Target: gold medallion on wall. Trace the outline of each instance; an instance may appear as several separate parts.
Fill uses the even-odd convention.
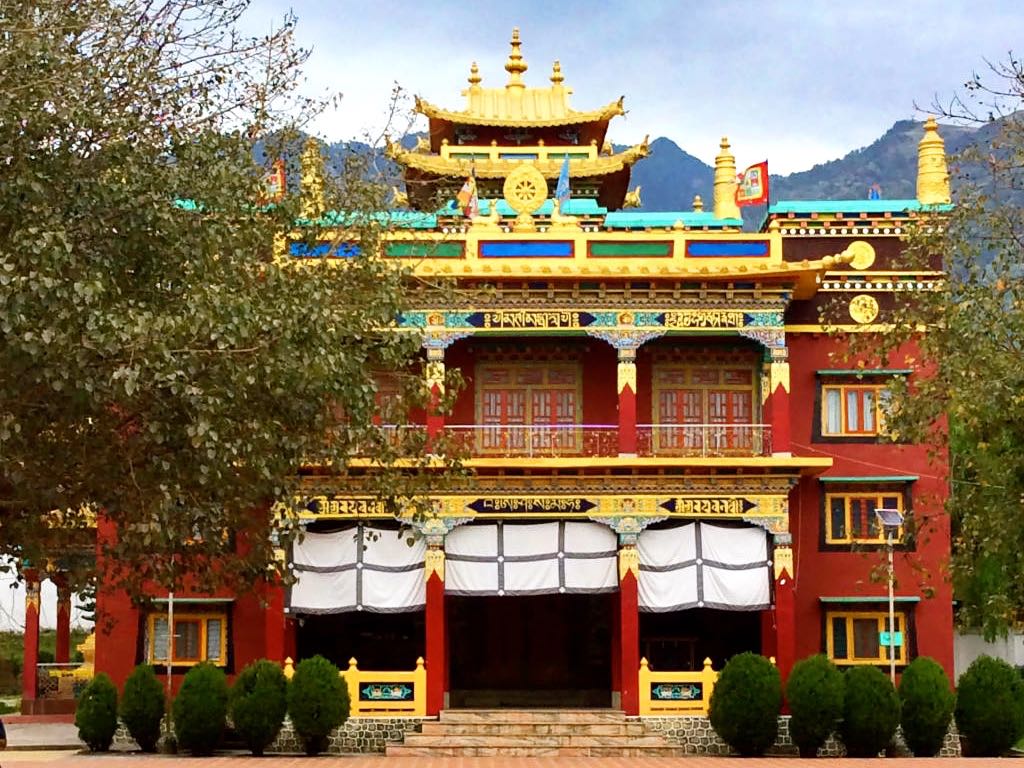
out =
[[[515,168],[507,177],[503,185],[503,194],[506,201],[513,210],[518,214],[515,224],[516,231],[531,231],[535,228],[531,214],[543,205],[548,195],[547,181],[541,172],[532,164],[522,164]]]
[[[859,270],[865,270],[870,268],[874,263],[876,256],[875,250],[871,244],[865,241],[858,240],[849,244],[846,251],[853,254],[853,258],[849,265],[852,269]]]
[[[879,306],[877,301],[874,297],[867,294],[861,294],[852,298],[849,303],[849,313],[852,319],[860,324],[865,324],[870,323],[876,319],[879,313]]]

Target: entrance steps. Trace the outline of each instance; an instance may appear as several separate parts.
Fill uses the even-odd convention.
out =
[[[462,757],[506,756],[541,757],[565,756],[590,757],[680,756],[684,751],[659,735],[651,734],[640,720],[627,718],[621,711],[607,709],[589,710],[559,710],[551,709],[517,710],[496,709],[492,710],[443,710],[438,720],[423,722],[420,732],[407,734],[403,742],[387,745],[386,754],[391,756]]]

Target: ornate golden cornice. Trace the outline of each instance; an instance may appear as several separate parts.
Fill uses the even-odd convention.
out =
[[[522,88],[522,94],[512,98],[506,89],[484,89],[478,87],[478,93],[473,93],[474,108],[461,111],[447,110],[418,97],[415,101],[415,111],[431,119],[448,121],[455,124],[506,127],[550,127],[608,121],[617,116],[625,114],[624,96],[595,110],[577,111],[568,106],[567,96],[556,88]]]

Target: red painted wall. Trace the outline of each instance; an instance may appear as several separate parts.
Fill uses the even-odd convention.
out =
[[[823,334],[788,334],[791,371],[791,427],[794,455],[832,457],[835,465],[822,476],[875,476],[914,475],[920,478],[911,485],[912,511],[919,528],[915,551],[895,553],[896,596],[922,596],[914,612],[917,655],[928,655],[941,663],[952,678],[953,670],[952,591],[944,570],[950,553],[950,527],[943,506],[946,495],[945,467],[929,462],[927,446],[886,443],[825,443],[812,440],[817,384],[816,370],[844,368],[829,356],[839,342]],[[866,549],[856,552],[818,551],[821,538],[823,486],[816,478],[804,478],[790,495],[790,527],[794,538],[795,598],[798,658],[824,651],[820,596],[887,596],[887,585],[884,575],[885,549]],[[872,569],[877,569],[884,577],[875,583],[871,579]],[[934,589],[934,597],[923,597],[925,591]],[[875,607],[887,611],[887,602]]]

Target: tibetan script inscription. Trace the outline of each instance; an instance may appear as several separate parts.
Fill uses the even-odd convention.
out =
[[[735,310],[696,309],[667,311],[664,316],[664,326],[671,328],[743,328],[745,323],[745,312]]]
[[[479,514],[499,514],[504,515],[527,514],[562,514],[585,513],[597,507],[596,502],[583,498],[559,497],[489,497],[474,499],[466,504],[467,508]]]
[[[305,503],[305,510],[318,517],[347,517],[365,515],[379,515],[385,512],[384,504],[379,500],[367,498],[337,498],[317,497]]]
[[[754,501],[740,497],[682,497],[667,500],[660,505],[663,509],[678,515],[711,516],[741,516],[758,506]]]
[[[489,328],[502,329],[529,328],[582,328],[592,322],[592,317],[587,314],[569,310],[539,311],[496,310],[478,313],[481,317],[478,326],[485,329]]]

